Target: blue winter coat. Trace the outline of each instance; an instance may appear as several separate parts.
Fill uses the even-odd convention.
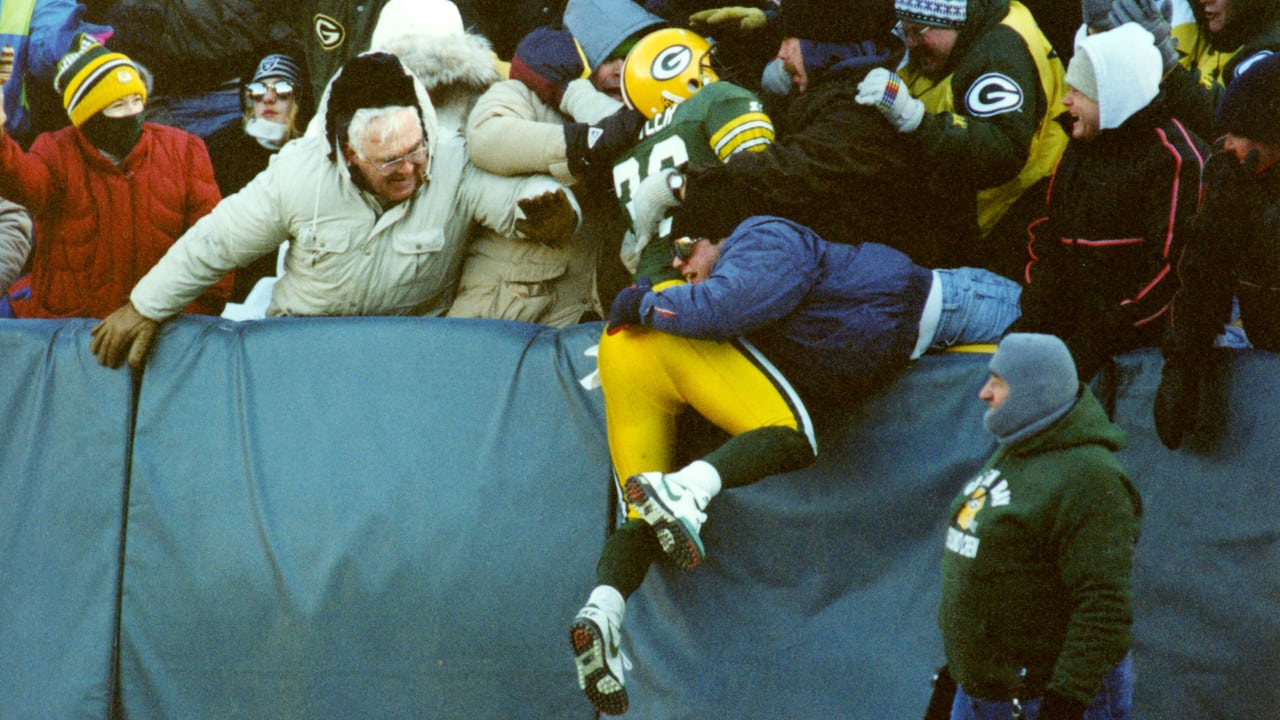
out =
[[[920,319],[933,275],[893,248],[872,242],[850,245],[826,242],[808,228],[781,218],[760,215],[743,221],[722,243],[720,256],[709,277],[700,283],[679,285],[647,294],[640,305],[643,324],[675,335],[724,341],[743,336],[759,348],[810,402],[837,399],[852,391],[867,389],[907,362],[918,338]]]

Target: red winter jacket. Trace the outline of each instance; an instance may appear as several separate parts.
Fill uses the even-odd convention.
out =
[[[36,241],[32,261],[31,298],[12,302],[17,317],[104,317],[126,303],[133,285],[161,258],[175,240],[221,200],[203,141],[191,134],[167,126],[145,123],[139,142],[119,167],[100,154],[77,128],[69,127],[39,136],[27,153],[8,135],[0,139],[0,195],[25,206],[35,221]],[[229,275],[184,309],[189,312],[219,315],[229,295],[232,279]]]

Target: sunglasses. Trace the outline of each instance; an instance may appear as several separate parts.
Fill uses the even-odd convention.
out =
[[[403,163],[407,162],[415,164],[424,161],[428,153],[428,149],[424,141],[414,150],[404,155],[382,162],[374,161],[374,165],[378,168],[382,175],[388,176],[394,173]]]
[[[292,84],[283,80],[272,83],[254,82],[250,83],[245,86],[245,92],[249,99],[256,102],[264,99],[268,91],[273,92],[278,99],[285,100],[289,98],[293,93],[294,89]]]
[[[673,256],[682,261],[687,261],[693,255],[697,243],[699,239],[686,236],[672,239]]]

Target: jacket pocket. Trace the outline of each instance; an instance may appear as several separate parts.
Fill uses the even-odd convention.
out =
[[[568,271],[565,261],[538,261],[525,258],[521,262],[500,263],[474,256],[464,272],[450,316],[496,319],[541,323],[557,299],[558,280]]]

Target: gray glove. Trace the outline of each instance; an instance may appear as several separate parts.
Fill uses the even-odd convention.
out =
[[[1084,22],[1092,31],[1104,32],[1114,28],[1115,24],[1111,18],[1112,6],[1112,0],[1082,0],[1082,18]]]
[[[1176,49],[1176,41],[1171,35],[1170,21],[1172,16],[1172,8],[1169,0],[1114,0],[1109,18],[1114,28],[1129,22],[1135,22],[1152,34],[1157,48],[1162,55],[1162,70],[1166,73],[1177,64],[1180,56]]]

